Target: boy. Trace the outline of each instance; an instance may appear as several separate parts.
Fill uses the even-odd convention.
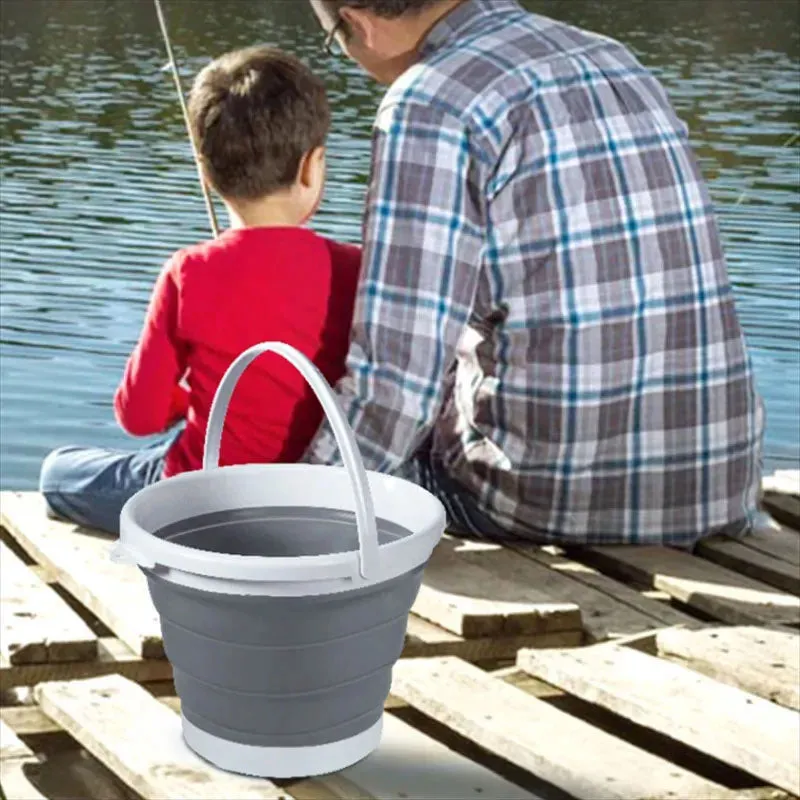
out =
[[[289,343],[309,357],[332,385],[344,374],[361,250],[329,241],[302,227],[316,211],[323,193],[326,140],[331,115],[322,82],[294,57],[271,48],[251,48],[224,55],[200,72],[191,91],[189,114],[206,182],[222,197],[232,224],[218,239],[181,250],[169,259],[156,282],[140,339],[129,360],[114,400],[116,420],[131,435],[144,436],[163,432],[184,421],[180,430],[154,445],[131,453],[92,448],[67,447],[52,452],[43,463],[40,485],[51,515],[116,534],[121,507],[134,493],[161,478],[200,468],[210,407],[221,378],[234,359],[250,346],[269,339]],[[240,380],[228,411],[221,449],[221,465],[299,461],[321,421],[321,409],[299,373],[281,358],[269,353],[257,361]]]

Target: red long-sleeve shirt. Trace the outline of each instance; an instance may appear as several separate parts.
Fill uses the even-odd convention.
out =
[[[305,228],[241,228],[227,231],[219,239],[179,251],[169,259],[156,282],[138,344],[129,359],[113,403],[118,423],[131,435],[144,436],[164,431],[181,417],[187,424],[167,455],[163,477],[201,468],[210,405],[226,369],[244,350],[263,341],[278,340],[294,346],[314,362],[332,386],[344,374],[361,252],[357,247],[335,243]],[[255,361],[239,380],[227,413],[221,448],[220,465],[299,461],[322,420],[321,408],[299,372],[281,357],[269,352]],[[184,378],[189,390],[179,385]]]

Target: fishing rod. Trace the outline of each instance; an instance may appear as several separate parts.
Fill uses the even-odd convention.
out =
[[[198,175],[212,232],[215,238],[219,236],[219,227],[211,195],[204,177],[196,142],[192,129],[187,107],[177,66],[172,49],[168,31],[160,0],[154,0],[156,10],[169,62],[163,68],[163,72],[170,68],[176,88]]]

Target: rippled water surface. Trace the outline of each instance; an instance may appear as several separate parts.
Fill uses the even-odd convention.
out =
[[[127,447],[132,441],[115,427],[110,400],[140,326],[152,281],[170,251],[207,236],[207,222],[172,83],[163,71],[164,53],[151,3],[111,0],[2,0],[1,23],[0,326],[0,486],[26,489],[35,485],[39,462],[49,448],[71,442]],[[740,312],[748,336],[768,414],[767,466],[795,467],[800,459],[800,232],[798,112],[800,38],[795,0],[530,0],[528,7],[622,39],[663,79],[680,113],[688,122],[719,212]],[[335,111],[326,202],[315,223],[322,232],[357,242],[369,151],[369,130],[382,91],[349,64],[321,55],[319,33],[302,0],[164,0],[175,48],[186,82],[209,57],[238,46],[264,42],[291,49],[326,74]]]

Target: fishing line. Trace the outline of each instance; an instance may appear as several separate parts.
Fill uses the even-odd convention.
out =
[[[204,199],[211,228],[215,238],[219,236],[219,227],[211,195],[204,178],[197,146],[191,125],[180,77],[174,56],[164,14],[159,0],[154,0],[156,10],[169,62],[163,67],[161,71],[171,70],[177,92],[198,175],[199,180]]]

